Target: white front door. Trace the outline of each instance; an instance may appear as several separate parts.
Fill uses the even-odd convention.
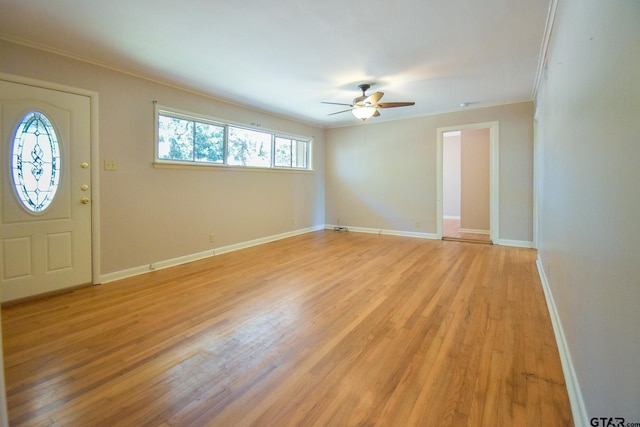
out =
[[[91,283],[92,278],[91,229],[90,97],[4,81],[0,81],[0,128],[1,136],[0,175],[2,182],[0,189],[0,300],[8,301]]]

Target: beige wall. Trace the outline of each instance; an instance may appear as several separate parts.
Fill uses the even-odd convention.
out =
[[[461,132],[461,219],[460,229],[483,231],[489,231],[490,227],[490,133],[488,128],[484,129],[466,129]]]
[[[342,225],[410,232],[437,233],[437,129],[499,120],[500,133],[499,197],[500,239],[527,242],[532,240],[532,186],[533,143],[532,138],[533,102],[519,103],[388,122],[369,122],[347,127],[326,130],[326,221],[334,225],[339,217]]]
[[[559,3],[547,57],[547,66],[538,91],[536,106],[539,171],[539,254],[557,310],[588,417],[625,417],[627,422],[640,421],[640,275],[640,141],[640,24],[640,2],[623,0],[605,1],[564,0]]]
[[[443,139],[443,217],[460,218],[461,196],[461,177],[460,132],[452,135],[444,134]]]
[[[116,161],[117,170],[113,172],[100,171],[100,229],[102,274],[114,272],[234,244],[324,224],[324,130],[264,113],[218,101],[164,85],[74,60],[6,42],[0,40],[0,72],[17,75],[94,91],[99,94],[99,152],[101,162],[107,159]],[[313,162],[317,172],[311,173],[237,170],[185,169],[158,169],[153,167],[154,147],[154,99],[163,105],[241,123],[259,123],[265,128],[314,138]],[[214,244],[208,242],[211,231],[217,236]]]

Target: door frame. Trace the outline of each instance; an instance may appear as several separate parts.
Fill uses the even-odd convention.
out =
[[[538,249],[539,247],[539,205],[538,194],[540,182],[540,151],[539,140],[538,117],[537,110],[535,111],[533,125],[533,221],[532,225],[533,239],[533,248]]]
[[[490,122],[484,122],[437,128],[437,210],[436,214],[437,234],[437,239],[442,239],[443,235],[443,152],[444,133],[452,131],[474,129],[489,129],[490,149],[490,238],[493,243],[499,244],[499,121],[492,121]]]
[[[91,178],[91,241],[92,259],[91,257],[92,284],[99,284],[101,275],[100,254],[100,219],[99,174],[100,170],[99,159],[98,104],[98,92],[87,90],[69,86],[0,72],[0,80],[25,85],[52,90],[88,97],[90,101],[90,156],[91,164],[90,168]]]

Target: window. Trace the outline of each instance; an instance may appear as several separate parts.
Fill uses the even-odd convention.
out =
[[[157,161],[171,163],[187,163],[214,164],[228,166],[269,168],[310,169],[310,140],[306,139],[280,135],[272,132],[234,125],[192,115],[161,109],[157,109]]]
[[[14,188],[19,199],[25,208],[34,213],[43,212],[52,203],[59,185],[61,165],[60,149],[54,128],[50,120],[42,113],[37,111],[27,112],[20,122],[12,142],[11,157],[11,165]]]
[[[307,168],[307,141],[292,139],[281,137],[275,137],[275,156],[274,163],[275,167],[303,168]]]
[[[223,163],[224,157],[224,126],[208,123],[199,122],[170,116],[158,115],[158,159],[212,163]]]

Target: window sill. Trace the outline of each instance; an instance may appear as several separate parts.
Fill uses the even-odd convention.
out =
[[[204,170],[227,171],[259,172],[280,173],[301,173],[306,174],[313,173],[316,171],[312,169],[280,168],[256,167],[239,166],[218,164],[171,162],[164,162],[156,161],[152,163],[154,168],[161,169]]]

